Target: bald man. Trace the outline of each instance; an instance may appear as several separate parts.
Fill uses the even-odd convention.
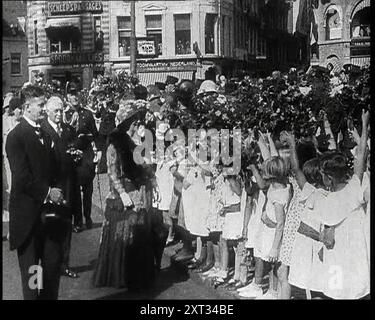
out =
[[[77,138],[74,128],[63,122],[63,114],[64,104],[61,98],[57,96],[52,96],[47,100],[46,107],[47,118],[42,122],[41,126],[48,135],[49,135],[55,146],[56,157],[58,161],[59,170],[58,174],[62,183],[61,189],[63,190],[64,198],[66,201],[67,218],[65,222],[66,230],[63,245],[63,261],[61,271],[61,275],[73,278],[79,277],[76,273],[69,269],[69,262],[72,227],[72,206],[73,200],[79,196],[79,187],[76,178],[75,169],[75,163],[71,155],[67,153],[68,148],[75,147],[75,145]]]

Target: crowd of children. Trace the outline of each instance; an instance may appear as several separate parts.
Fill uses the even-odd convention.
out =
[[[362,111],[362,134],[351,132],[357,144],[353,151],[355,164],[350,165],[346,155],[336,149],[335,141],[330,141],[330,150],[322,153],[314,142],[305,140],[296,141],[291,133],[283,131],[275,144],[270,134],[256,137],[252,132],[247,140],[258,145],[263,160],[254,162],[238,175],[224,169],[223,165],[197,159],[191,163],[183,156],[185,149],[181,148],[174,150],[181,155],[174,159],[170,157],[159,163],[156,175],[159,180],[160,203],[170,229],[168,243],[172,243],[179,229],[185,230],[183,251],[190,248],[193,240],[200,239],[195,257],[184,255],[188,267],[206,278],[211,278],[216,286],[223,286],[238,293],[239,297],[263,299],[293,299],[292,288],[299,288],[306,298],[357,299],[368,297],[370,288],[370,217],[369,112]],[[325,124],[326,133],[330,133],[328,120]]]

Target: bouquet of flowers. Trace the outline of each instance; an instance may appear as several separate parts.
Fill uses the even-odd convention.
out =
[[[65,152],[70,155],[75,163],[77,163],[81,160],[83,156],[83,152],[77,148],[71,147]]]

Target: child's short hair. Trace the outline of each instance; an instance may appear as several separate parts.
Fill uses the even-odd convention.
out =
[[[314,158],[305,162],[303,166],[303,172],[308,183],[309,183],[317,187],[321,187],[324,186],[323,179],[321,172],[321,162],[319,158]]]
[[[306,162],[316,157],[317,155],[316,149],[314,143],[311,141],[304,141],[297,144],[296,149],[297,156],[299,160],[299,165],[301,169],[302,169],[305,163]]]
[[[345,182],[349,179],[350,173],[350,169],[348,165],[348,159],[345,154],[337,151],[330,151],[323,154],[321,158],[321,169],[323,173],[330,176],[338,182]]]
[[[290,169],[290,165],[282,158],[278,156],[274,156],[266,160],[263,164],[263,169],[262,171],[264,180],[268,180],[272,182],[285,182],[288,176]]]

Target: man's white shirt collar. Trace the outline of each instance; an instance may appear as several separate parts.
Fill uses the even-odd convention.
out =
[[[52,127],[55,131],[57,134],[58,132],[58,125],[53,122],[48,118],[48,120],[47,118],[48,122]]]
[[[37,123],[31,120],[24,116],[23,117],[31,126],[35,128],[40,127]]]

